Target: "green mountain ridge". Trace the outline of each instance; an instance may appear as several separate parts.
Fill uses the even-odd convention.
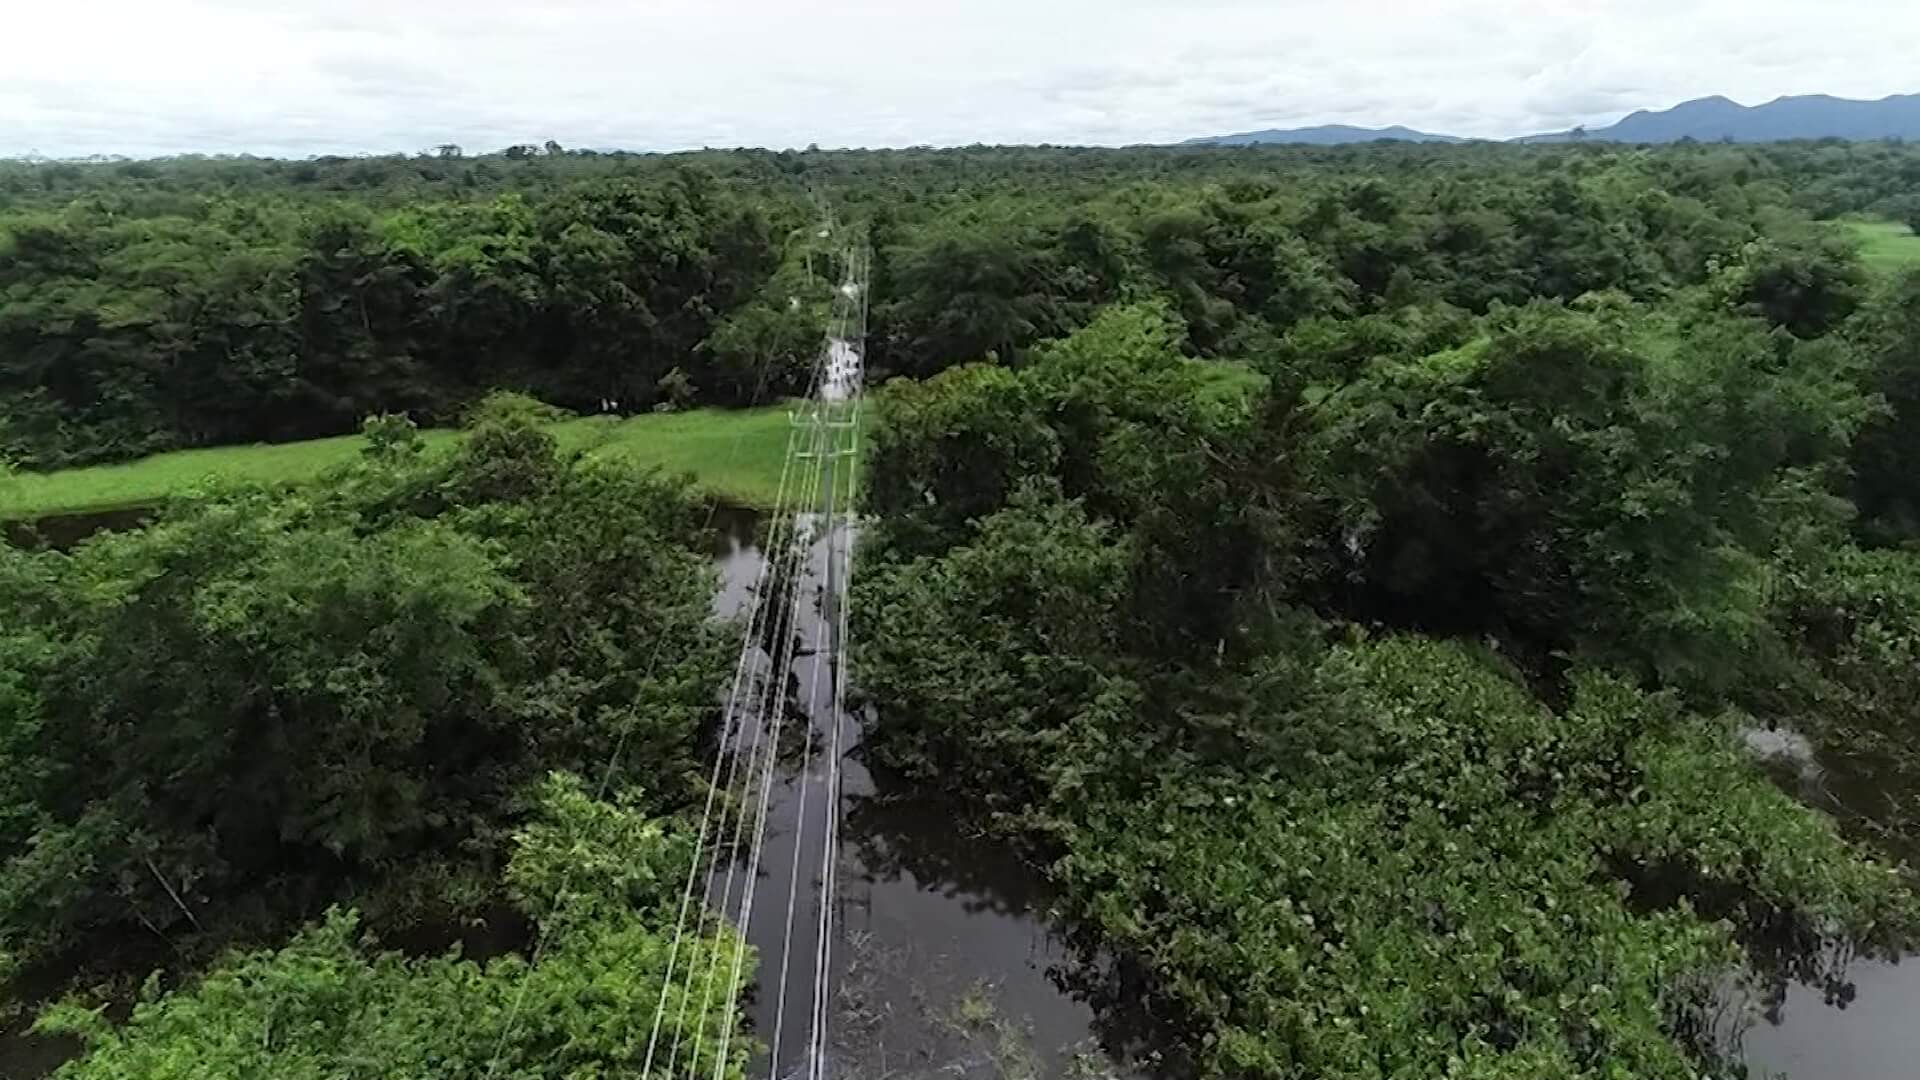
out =
[[[1698,141],[1762,142],[1830,138],[1864,141],[1897,138],[1920,138],[1920,94],[1892,95],[1875,100],[1848,99],[1822,94],[1781,97],[1760,105],[1747,106],[1720,95],[1689,100],[1664,110],[1639,110],[1610,125],[1520,136],[1506,141],[1525,143],[1600,141],[1628,143],[1661,143],[1692,139]],[[1381,140],[1420,142],[1472,142],[1463,137],[1419,131],[1399,125],[1381,128],[1324,125],[1291,129],[1275,129],[1190,139],[1180,144],[1230,146],[1272,144],[1331,145]]]

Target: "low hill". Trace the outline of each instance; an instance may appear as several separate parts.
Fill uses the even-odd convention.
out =
[[[1758,142],[1828,138],[1871,140],[1891,138],[1920,138],[1920,93],[1868,101],[1817,95],[1782,97],[1761,105],[1746,106],[1722,96],[1695,99],[1661,111],[1638,110],[1609,127],[1535,135],[1516,141],[1547,142],[1586,140],[1643,143],[1671,142],[1686,138],[1702,141]]]
[[[1467,140],[1452,136],[1427,133],[1396,125],[1383,128],[1363,128],[1337,124],[1291,129],[1275,129],[1190,139],[1181,145],[1238,146],[1272,144],[1336,145],[1384,140],[1418,142],[1463,142]]]
[[[1876,100],[1857,100],[1817,94],[1781,97],[1761,105],[1747,106],[1720,95],[1686,101],[1665,110],[1639,110],[1608,126],[1536,134],[1510,140],[1521,143],[1549,143],[1575,141],[1602,141],[1632,143],[1666,143],[1680,140],[1754,142],[1831,138],[1851,140],[1920,139],[1920,94],[1893,95]],[[1334,145],[1382,140],[1418,142],[1467,142],[1464,138],[1415,130],[1401,125],[1370,129],[1341,124],[1270,130],[1188,139],[1182,145],[1240,146],[1270,144]]]

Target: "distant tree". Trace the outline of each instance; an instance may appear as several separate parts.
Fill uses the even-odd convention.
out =
[[[1920,472],[1920,271],[1907,270],[1869,303],[1847,330],[1867,367],[1868,386],[1885,401],[1888,410],[1869,424],[1852,447],[1853,496],[1859,510],[1864,539],[1893,545],[1920,539],[1920,495],[1913,480]]]
[[[691,407],[697,397],[697,390],[692,381],[680,367],[676,366],[668,370],[659,380],[656,386],[657,403],[656,408],[663,407],[668,410],[681,410]]]
[[[1823,238],[1808,240],[1755,240],[1744,245],[1735,260],[1720,271],[1713,284],[1730,309],[1757,316],[1802,338],[1816,337],[1832,329],[1854,311],[1865,293],[1866,277],[1856,250],[1844,243]]]
[[[1688,339],[1688,365],[1671,369],[1643,351],[1628,310],[1605,307],[1591,314],[1539,302],[1504,316],[1490,338],[1438,356],[1373,364],[1317,406],[1306,460],[1339,509],[1322,534],[1340,538],[1326,558],[1349,567],[1338,578],[1364,584],[1346,602],[1369,618],[1447,632],[1488,633],[1545,651],[1578,647],[1676,678],[1711,678],[1762,617],[1755,605],[1759,560],[1786,537],[1834,527],[1834,506],[1806,484],[1810,463],[1831,466],[1869,410],[1844,354],[1833,342],[1803,342],[1736,318],[1693,328]]]
[[[547,156],[552,157],[558,157],[563,156],[566,152],[560,143],[555,140],[549,139],[544,143],[544,150]]]
[[[362,453],[370,459],[377,461],[396,461],[412,457],[425,447],[424,441],[413,421],[404,414],[381,414],[366,418],[362,425],[362,433],[367,442]]]
[[[709,358],[703,384],[722,402],[741,403],[768,400],[804,392],[814,353],[820,348],[824,326],[815,306],[762,299],[739,309],[720,321],[700,347]]]

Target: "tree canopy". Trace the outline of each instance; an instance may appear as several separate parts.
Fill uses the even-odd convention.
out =
[[[1130,978],[1176,1068],[1215,1078],[1744,1076],[1717,1009],[1731,982],[1843,984],[1848,950],[1901,952],[1917,942],[1915,693],[1920,647],[1920,270],[1868,266],[1837,216],[1907,214],[1920,148],[1822,144],[1029,149],[623,155],[547,147],[355,159],[0,164],[0,465],[41,470],[184,447],[366,431],[365,461],[300,489],[200,492],[68,550],[0,550],[0,957],[12,983],[78,990],[39,1025],[82,1040],[66,1080],[210,1075],[576,1077],[640,1072],[680,877],[731,632],[714,622],[696,498],[683,482],[562,453],[541,425],[555,414],[763,403],[804,389],[828,319],[848,222],[873,244],[867,375],[876,392],[852,630],[873,759],[951,795],[1051,875],[1061,919]],[[1837,820],[1793,797],[1744,748],[1768,726],[1807,735],[1824,763],[1888,796]],[[503,912],[532,923],[541,947],[486,956],[381,945],[425,924]],[[699,1007],[679,1035],[739,1048],[721,1072],[745,1069],[740,1017]],[[698,954],[747,960],[731,928],[703,921]],[[426,451],[419,425],[467,424],[451,453]]]
[[[1890,791],[1913,791],[1910,703],[1912,552],[1862,550],[1888,523],[1856,517],[1847,496],[1860,440],[1906,437],[1903,417],[1875,392],[1885,363],[1867,349],[1911,279],[1887,282],[1859,313],[1825,326],[1791,326],[1703,281],[1651,301],[1610,293],[1296,326],[1265,355],[1265,378],[1222,385],[1171,307],[1109,308],[1066,339],[1035,345],[1017,369],[971,366],[885,388],[868,500],[879,519],[855,602],[860,683],[880,706],[873,750],[926,782],[956,789],[1050,864],[1075,913],[1146,970],[1176,1043],[1204,1076],[1744,1076],[1716,1014],[1730,971],[1773,987],[1790,978],[1843,982],[1822,944],[1837,934],[1870,951],[1911,943],[1920,909],[1889,858],[1904,854],[1911,800],[1868,812],[1849,832],[1774,785],[1741,748],[1741,731],[1783,721],[1815,734],[1836,763],[1861,754]]]

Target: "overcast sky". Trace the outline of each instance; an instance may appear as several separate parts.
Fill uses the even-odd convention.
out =
[[[748,145],[782,147],[1032,142],[1122,144],[1272,127],[1340,122],[1495,137],[1607,123],[1632,110],[1720,92],[1751,105],[1783,94],[1821,92],[1860,98],[1920,90],[1920,3],[1907,0],[1353,0],[1304,3],[1243,0],[493,0],[12,0],[3,20],[9,44],[0,63],[0,155],[251,153],[284,155],[408,151],[450,141],[476,151],[555,138],[567,146],[642,149]]]

